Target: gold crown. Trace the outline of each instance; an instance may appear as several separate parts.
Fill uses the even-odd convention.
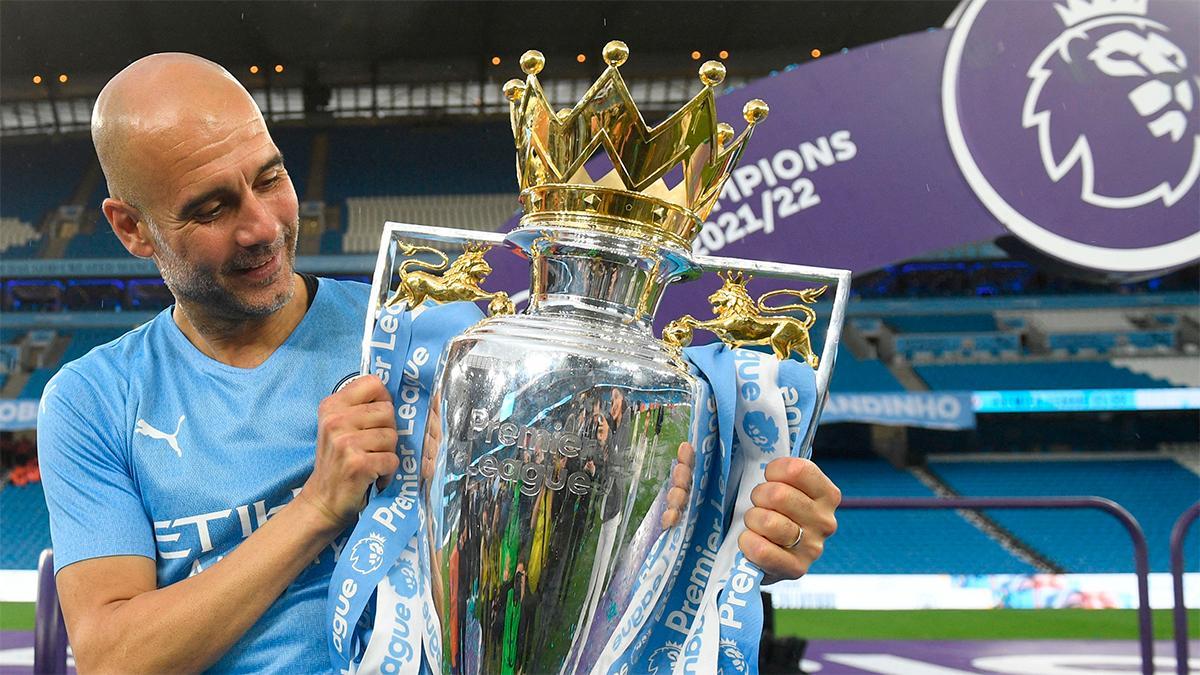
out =
[[[613,40],[602,49],[607,68],[573,108],[554,111],[537,78],[546,61],[540,52],[530,50],[521,57],[521,68],[528,76],[525,82],[515,78],[504,85],[504,94],[509,101],[517,155],[517,172],[525,214],[521,226],[555,223],[623,234],[688,248],[719,196],[722,186],[740,157],[755,125],[767,117],[768,105],[757,98],[746,103],[742,113],[749,125],[735,141],[733,127],[717,121],[713,88],[725,80],[725,66],[718,61],[707,61],[698,70],[704,90],[653,129],[646,124],[618,70],[630,55],[626,44]],[[602,147],[614,168],[596,181],[583,166]],[[663,176],[682,166],[682,180],[673,187],[667,185]]]

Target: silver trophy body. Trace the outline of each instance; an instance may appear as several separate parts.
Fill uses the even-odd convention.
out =
[[[633,583],[656,544],[674,527],[686,527],[693,519],[686,499],[675,509],[668,498],[673,482],[691,484],[696,460],[679,446],[691,438],[703,388],[673,348],[652,334],[653,316],[664,289],[674,280],[691,277],[698,269],[724,269],[801,281],[835,283],[836,291],[817,372],[818,412],[830,377],[849,290],[848,271],[698,256],[670,247],[653,247],[618,236],[564,226],[522,227],[506,235],[391,223],[385,227],[367,325],[368,337],[380,308],[395,295],[396,270],[404,256],[400,241],[515,249],[531,261],[532,279],[527,309],[521,314],[490,316],[450,341],[440,358],[433,397],[440,442],[424,446],[422,490],[429,519],[430,583],[442,640],[442,673],[591,673],[622,618],[630,615]],[[810,445],[815,424],[802,443]]]
[[[535,268],[527,313],[489,318],[450,342],[438,382],[437,398],[443,427],[434,478],[427,491],[432,519],[432,556],[441,584],[441,597],[435,596],[443,628],[443,670],[447,672],[587,672],[627,607],[632,582],[663,529],[666,498],[681,443],[687,440],[700,385],[663,343],[651,335],[652,314],[641,314],[637,303],[649,292],[656,300],[669,280],[667,254],[640,256],[637,248],[609,234],[541,229],[534,243],[514,232],[532,251]]]

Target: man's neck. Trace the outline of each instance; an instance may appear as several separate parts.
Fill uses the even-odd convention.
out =
[[[308,291],[302,279],[296,275],[293,297],[280,309],[267,316],[232,319],[212,316],[188,303],[177,302],[171,316],[184,335],[203,354],[224,364],[240,368],[254,368],[265,362],[288,338],[303,318],[308,307]]]

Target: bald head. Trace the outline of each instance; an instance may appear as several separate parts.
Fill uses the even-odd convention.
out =
[[[111,79],[100,93],[93,112],[91,126],[93,141],[112,197],[140,206],[147,197],[150,182],[156,178],[163,163],[171,161],[170,151],[182,145],[179,134],[203,135],[231,122],[265,124],[253,98],[231,74],[216,63],[194,55],[181,53],[161,53],[145,57],[131,64]]]

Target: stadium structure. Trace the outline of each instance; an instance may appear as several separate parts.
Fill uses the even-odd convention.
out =
[[[534,42],[560,70],[552,100],[575,101],[597,75],[598,45],[619,36],[636,50],[629,81],[645,112],[669,113],[695,92],[694,59],[724,58],[731,66],[728,88],[811,68],[872,43],[945,25],[957,3],[699,3],[696,16],[680,17],[680,5],[514,3],[250,3],[9,3],[0,5],[5,32],[0,109],[0,593],[4,613],[1,669],[32,666],[26,639],[39,555],[51,545],[35,441],[37,403],[58,368],[148,320],[174,302],[151,262],[128,255],[98,209],[108,191],[87,132],[94,98],[107,78],[141,54],[164,50],[194,51],[222,63],[249,88],[263,110],[301,200],[298,270],[370,282],[382,224],[390,220],[496,232],[512,221],[516,208],[510,126],[499,84],[515,74],[516,57]],[[1160,629],[1172,620],[1171,529],[1200,496],[1200,270],[1194,262],[1142,275],[1106,276],[1057,266],[1013,243],[1010,237],[960,244],[857,270],[826,414],[812,455],[848,499],[1097,496],[1119,504],[1141,525],[1148,551],[1149,601]],[[975,639],[1118,638],[1084,653],[1115,653],[1109,666],[1136,671],[1138,587],[1130,536],[1110,514],[1090,509],[851,509],[839,510],[839,530],[807,578],[775,587],[776,634],[810,639],[804,667],[813,672],[905,672],[835,655],[894,654],[915,663],[927,658],[887,640],[932,643],[959,635],[952,625],[977,612],[1029,612],[1038,635],[982,625]],[[881,630],[879,643],[837,641],[856,634],[857,610],[886,613],[920,624],[919,609],[931,616],[925,628]],[[1126,611],[1093,636],[1059,632],[1052,610]],[[1180,547],[1191,607],[1199,606],[1200,536],[1191,528]],[[120,32],[122,24],[139,26],[140,40],[117,46],[98,37]],[[949,672],[1016,672],[976,665]],[[822,633],[826,622],[846,626],[842,636]],[[681,27],[664,35],[652,26],[669,20]],[[948,610],[964,610],[948,621],[932,618]],[[1175,653],[1160,642],[1159,657]]]

